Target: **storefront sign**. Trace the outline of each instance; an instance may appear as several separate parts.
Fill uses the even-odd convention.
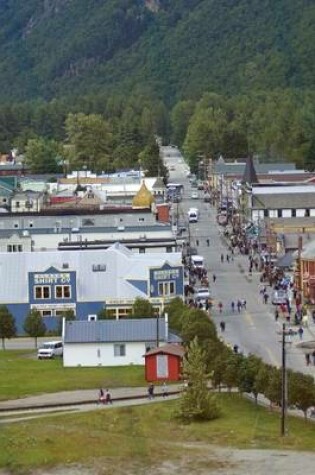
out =
[[[162,280],[169,280],[179,278],[180,275],[179,270],[178,268],[173,269],[171,268],[169,269],[157,270],[153,272],[153,278],[155,281]]]
[[[70,282],[70,273],[54,273],[56,274],[48,273],[43,273],[39,274],[34,274],[34,285],[51,284],[69,284]]]

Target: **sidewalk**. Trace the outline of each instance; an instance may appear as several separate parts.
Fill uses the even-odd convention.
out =
[[[32,396],[14,400],[0,401],[0,412],[11,410],[20,410],[50,407],[67,406],[75,404],[89,404],[98,402],[98,396],[99,390],[97,387],[96,389],[86,390],[68,391]],[[121,401],[131,399],[147,398],[147,387],[126,387],[124,388],[109,388],[113,401]],[[168,386],[168,394],[172,394],[176,393],[182,389],[182,384],[172,384]],[[158,397],[162,397],[162,386],[155,386],[154,394]]]

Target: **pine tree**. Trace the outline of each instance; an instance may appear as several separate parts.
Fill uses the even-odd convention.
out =
[[[24,329],[25,331],[29,336],[34,338],[35,342],[35,346],[37,349],[37,338],[41,336],[44,336],[46,332],[46,326],[39,311],[34,309],[32,309],[28,314],[25,320],[24,325]]]
[[[212,420],[220,416],[220,412],[214,394],[210,392],[207,386],[208,376],[206,370],[206,353],[198,343],[197,337],[189,345],[187,356],[184,359],[183,366],[184,378],[188,380],[188,385],[185,389],[180,399],[177,414],[179,418],[186,422]]]
[[[2,340],[2,348],[5,349],[5,339],[8,338],[8,339],[14,337],[16,334],[16,329],[15,322],[14,318],[5,305],[1,305],[0,308],[0,337]]]

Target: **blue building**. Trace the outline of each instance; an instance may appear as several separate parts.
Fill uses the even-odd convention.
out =
[[[129,315],[134,301],[137,297],[149,299],[159,313],[172,297],[183,297],[184,289],[184,276],[180,253],[163,253],[135,254],[117,242],[106,250],[94,250],[77,252],[69,251],[10,253],[0,253],[0,304],[6,305],[15,318],[19,334],[23,333],[23,323],[28,312],[32,309],[37,309],[41,314],[48,329],[55,329],[63,312],[72,309],[78,320],[87,319],[88,315],[97,314],[103,307],[115,318],[125,317]]]

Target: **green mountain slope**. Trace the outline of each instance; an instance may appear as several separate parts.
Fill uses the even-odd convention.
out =
[[[253,89],[271,89],[279,87],[313,88],[315,73],[315,3],[310,0],[43,0],[0,0],[0,98],[16,101],[38,97],[50,98],[55,96],[78,95],[101,90],[111,92],[129,92],[135,89],[151,92],[170,103],[185,97],[199,97],[203,91],[208,90],[232,94]]]

